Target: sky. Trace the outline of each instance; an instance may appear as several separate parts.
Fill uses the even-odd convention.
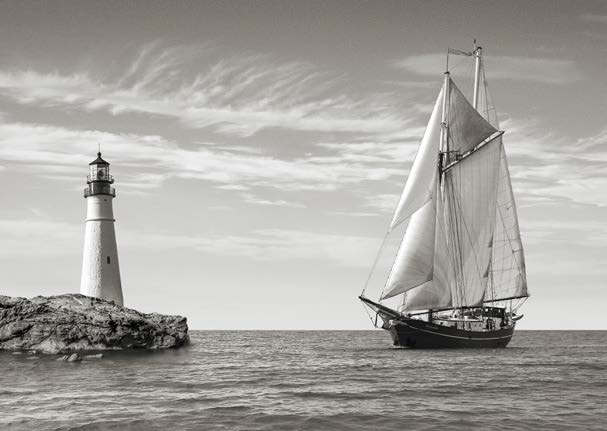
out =
[[[191,329],[369,329],[372,325],[358,299],[393,213],[442,82],[447,47],[470,51],[475,37],[483,47],[488,85],[504,135],[518,211],[531,296],[522,309],[525,316],[516,327],[524,329],[607,329],[607,316],[603,310],[607,297],[607,79],[607,3],[599,1],[504,1],[159,2],[5,1],[0,4],[0,180],[4,186],[0,188],[0,294],[27,297],[79,291],[86,203],[82,195],[88,168],[99,145],[115,179],[114,211],[125,305],[143,311],[186,315]],[[472,65],[467,57],[456,57],[450,62],[453,79],[469,96]],[[367,295],[377,298],[380,291],[371,289]]]

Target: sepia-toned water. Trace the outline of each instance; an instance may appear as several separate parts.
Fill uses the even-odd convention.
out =
[[[108,429],[131,430],[385,430],[602,430],[607,429],[607,331],[517,331],[509,348],[497,350],[409,350],[393,348],[387,331],[207,331],[192,331],[190,347],[162,352],[108,353],[103,359],[74,363],[57,362],[52,354],[34,360],[27,356],[0,352],[0,430],[85,430]]]

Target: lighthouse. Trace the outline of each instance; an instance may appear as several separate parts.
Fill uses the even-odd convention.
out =
[[[112,185],[114,181],[110,174],[109,163],[102,159],[99,151],[96,159],[89,164],[89,174],[87,178],[87,186],[84,190],[84,194],[87,204],[87,210],[80,294],[110,300],[123,306],[123,299],[115,232],[112,200],[116,197],[115,189]]]

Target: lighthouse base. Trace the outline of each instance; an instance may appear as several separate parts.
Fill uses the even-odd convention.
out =
[[[39,296],[31,299],[0,296],[0,308],[4,317],[0,321],[0,333],[4,335],[0,341],[0,349],[13,350],[34,350],[46,353],[58,353],[74,351],[88,351],[134,349],[155,349],[176,348],[187,344],[189,340],[187,318],[180,316],[170,316],[153,313],[147,314],[119,306],[111,302],[76,294],[69,294],[49,297]]]

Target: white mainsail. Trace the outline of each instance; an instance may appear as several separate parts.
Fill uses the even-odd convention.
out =
[[[404,293],[403,311],[449,307],[478,306],[489,297],[494,298],[498,289],[500,297],[505,291],[514,292],[511,296],[526,294],[526,282],[524,272],[524,259],[506,160],[500,135],[494,135],[498,131],[475,110],[454,83],[448,78],[447,84],[440,92],[415,161],[390,227],[390,231],[410,217],[409,222],[381,298],[386,299]],[[445,88],[448,88],[446,125],[448,132],[447,148],[440,148],[441,121],[439,117]],[[490,277],[490,270],[497,268],[498,262],[503,270],[508,264],[518,267],[518,276],[507,278]],[[511,247],[512,260],[508,263],[506,251],[496,254],[496,240]],[[446,154],[442,172],[438,165],[440,151]]]
[[[501,148],[501,138],[497,138],[455,165],[445,173],[445,184],[449,203],[450,253],[456,260],[457,275],[452,284],[452,302],[454,307],[480,305],[483,300],[487,280],[485,276],[490,262],[493,233],[495,222],[496,196]]]

